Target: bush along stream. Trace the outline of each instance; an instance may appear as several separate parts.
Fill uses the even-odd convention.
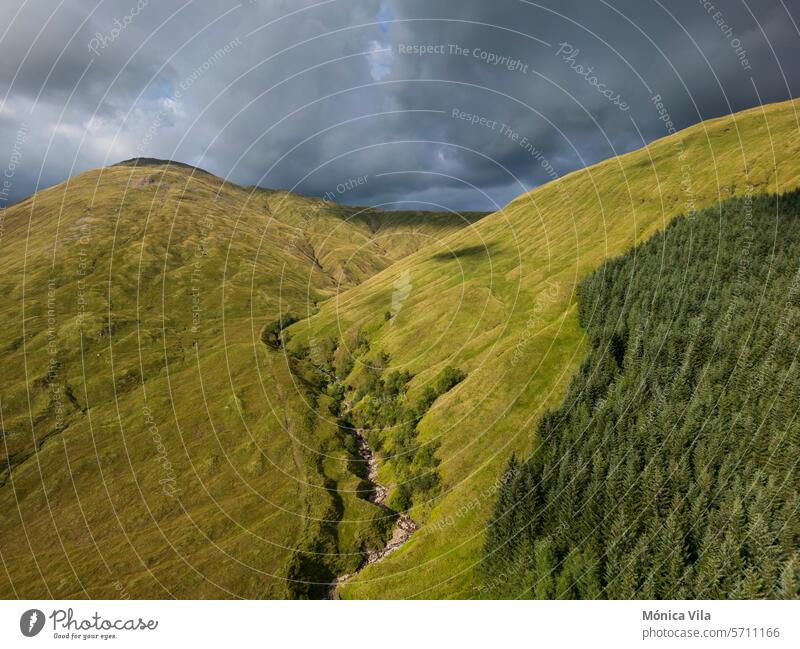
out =
[[[420,443],[418,424],[439,397],[449,391],[466,377],[461,370],[448,366],[413,400],[408,394],[408,386],[414,375],[406,371],[391,370],[389,354],[371,351],[367,336],[360,331],[347,345],[332,338],[314,344],[311,349],[300,345],[288,345],[279,325],[269,328],[269,339],[288,350],[296,373],[301,366],[313,368],[317,390],[328,397],[328,408],[337,421],[342,443],[348,454],[348,470],[359,479],[356,495],[377,507],[371,533],[366,534],[360,550],[363,559],[356,570],[331,578],[326,597],[333,598],[338,587],[369,565],[379,562],[405,544],[418,527],[408,512],[415,505],[431,499],[440,488],[439,461],[435,456],[439,442]],[[379,480],[379,467],[388,463],[385,472],[388,485]]]
[[[418,527],[408,513],[412,506],[430,499],[440,487],[440,478],[437,469],[439,462],[434,455],[439,443],[420,444],[419,440],[418,423],[438,398],[463,380],[465,374],[449,366],[440,373],[433,386],[427,386],[415,402],[408,397],[408,385],[413,377],[408,371],[390,370],[390,357],[384,353],[371,354],[366,336],[358,335],[353,354],[346,352],[343,345],[329,343],[323,346],[323,365],[326,361],[324,354],[328,350],[326,374],[330,379],[327,390],[332,399],[332,409],[339,419],[340,427],[351,441],[352,471],[362,479],[358,494],[381,509],[394,524],[382,547],[371,549],[364,548],[362,565],[355,572],[337,577],[331,584],[331,597],[338,585],[346,581],[369,565],[380,561],[403,545]],[[379,455],[388,465],[393,484],[391,489],[378,481]],[[353,355],[360,362],[354,364]]]

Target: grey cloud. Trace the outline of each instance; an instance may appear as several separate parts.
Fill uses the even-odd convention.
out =
[[[498,130],[452,118],[453,107],[505,124],[525,138],[560,174],[628,150],[665,134],[650,101],[651,93],[661,93],[679,127],[749,106],[796,96],[800,82],[794,8],[779,1],[716,0],[713,12],[694,1],[510,0],[427,0],[198,2],[150,2],[95,56],[87,49],[92,38],[109,37],[136,5],[138,0],[25,2],[0,43],[0,161],[10,152],[21,120],[32,125],[12,194],[15,200],[78,171],[142,154],[194,163],[242,184],[256,183],[320,195],[348,177],[370,174],[370,181],[341,199],[355,203],[427,201],[459,209],[492,209],[549,177],[528,150]],[[400,54],[400,45],[456,45],[518,60],[526,71],[505,69],[473,55],[437,54],[418,56]],[[614,105],[570,67],[580,64],[628,104],[625,111]],[[571,63],[555,53],[564,41],[580,52]],[[745,70],[730,42],[737,38],[752,70]],[[717,10],[731,29],[716,25]],[[40,33],[52,10],[56,15]]]

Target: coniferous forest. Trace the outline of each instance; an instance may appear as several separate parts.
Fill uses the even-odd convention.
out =
[[[510,461],[486,537],[481,590],[484,596],[542,598],[796,598],[800,593],[800,531],[798,524],[800,436],[800,374],[797,355],[800,337],[800,191],[779,196],[745,197],[678,219],[647,242],[608,262],[583,281],[578,290],[579,320],[586,335],[587,355],[562,404],[540,420],[529,457]]]

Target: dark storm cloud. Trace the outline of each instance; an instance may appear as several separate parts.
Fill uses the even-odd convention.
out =
[[[492,209],[553,176],[637,147],[666,133],[650,99],[659,93],[678,127],[766,102],[790,98],[799,91],[797,11],[780,0],[754,2],[735,0],[608,1],[432,0],[197,2],[134,0],[52,2],[4,3],[6,26],[0,42],[0,163],[15,156],[11,201],[80,171],[140,155],[175,159],[199,165],[242,184],[261,184],[320,196],[351,177],[368,175],[367,182],[338,197],[346,202],[436,205],[460,209]]]

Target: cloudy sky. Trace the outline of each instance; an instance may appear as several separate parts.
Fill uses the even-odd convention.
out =
[[[79,172],[140,155],[192,163],[243,185],[257,184],[315,195],[331,193],[344,202],[418,208],[493,209],[551,177],[636,148],[667,133],[652,100],[659,94],[677,128],[756,105],[800,96],[800,4],[795,0],[430,0],[60,0],[3,0],[4,19],[0,32],[0,163],[9,182],[3,206]],[[366,176],[353,190],[343,187],[348,179]]]

